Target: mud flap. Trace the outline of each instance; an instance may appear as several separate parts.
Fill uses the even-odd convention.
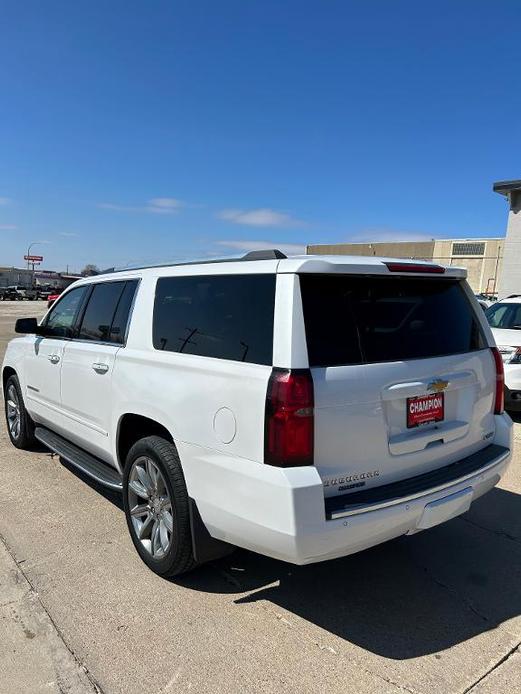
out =
[[[226,556],[230,554],[236,549],[235,546],[212,537],[203,522],[196,504],[195,500],[189,497],[189,508],[191,532],[194,559],[200,564]]]

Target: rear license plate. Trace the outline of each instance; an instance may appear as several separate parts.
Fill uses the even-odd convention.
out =
[[[444,419],[444,393],[437,393],[424,396],[415,397],[407,399],[407,427],[410,428],[431,422],[436,422]]]

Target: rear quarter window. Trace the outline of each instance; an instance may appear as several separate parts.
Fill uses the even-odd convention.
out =
[[[313,275],[301,274],[300,280],[310,366],[329,366],[429,358],[473,351],[486,347],[479,324],[460,281],[445,279],[389,277],[361,277],[341,275]]]
[[[160,278],[157,283],[153,321],[153,345],[158,350],[169,351],[258,364],[271,365],[273,350],[273,326],[275,291],[275,274],[252,275],[195,276]]]

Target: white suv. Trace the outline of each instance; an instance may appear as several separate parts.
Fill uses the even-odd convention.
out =
[[[511,411],[521,411],[521,295],[512,295],[494,304],[487,309],[485,314],[490,325],[500,353],[504,361],[505,381],[505,407]]]
[[[63,294],[41,322],[20,318],[15,329],[26,335],[9,343],[2,371],[9,436],[17,448],[30,446],[34,438],[102,484],[122,491],[129,531],[137,551],[150,568],[162,576],[182,573],[237,546],[300,565],[346,555],[396,537],[429,528],[465,512],[473,501],[498,483],[512,456],[512,422],[503,409],[503,366],[484,315],[466,283],[464,270],[424,263],[368,258],[313,256],[287,258],[277,251],[255,252],[237,260],[158,267],[119,272],[78,281]]]

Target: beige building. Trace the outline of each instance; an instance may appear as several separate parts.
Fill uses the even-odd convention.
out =
[[[424,241],[357,243],[307,245],[307,254],[339,254],[363,256],[378,256],[407,259],[419,259],[428,260],[442,264],[463,267],[467,269],[469,283],[474,292],[496,295],[498,280],[502,269],[504,238],[473,238],[471,239],[443,239]]]

